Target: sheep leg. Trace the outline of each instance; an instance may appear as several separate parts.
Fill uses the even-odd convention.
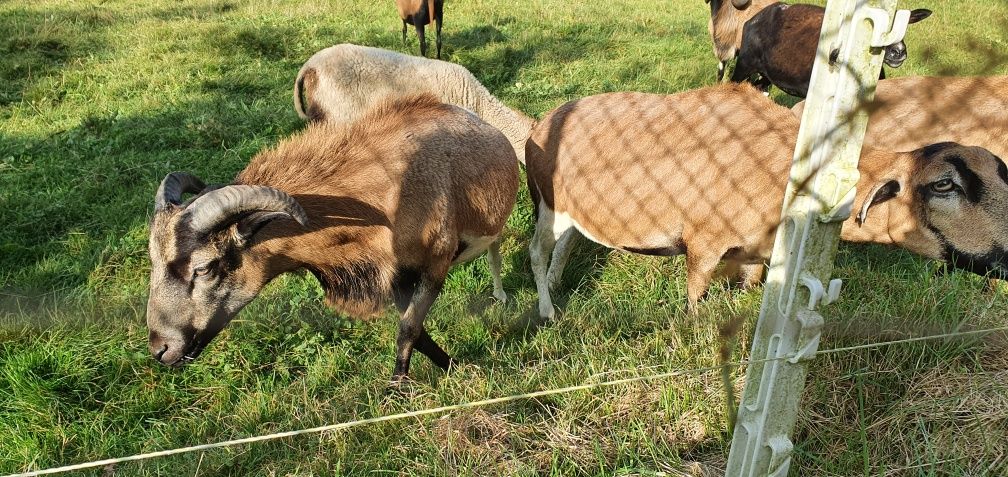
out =
[[[542,318],[551,319],[556,315],[550,296],[548,275],[550,256],[555,246],[557,237],[564,233],[570,226],[564,227],[560,230],[556,230],[553,211],[546,207],[544,203],[540,203],[539,214],[535,230],[529,248],[531,261],[539,299],[539,313]]]
[[[434,2],[434,20],[437,24],[437,59],[440,59],[440,24],[444,15],[445,11],[445,2]]]
[[[687,279],[687,308],[690,313],[696,313],[699,301],[705,297],[711,281],[720,259],[721,254],[717,254],[698,256],[687,251],[686,257]]]
[[[438,366],[446,370],[451,366],[451,357],[433,341],[426,331],[423,325],[424,320],[432,305],[442,289],[445,273],[438,274],[439,279],[426,273],[421,278],[415,289],[407,307],[400,320],[396,344],[397,348],[395,365],[393,373],[393,382],[397,382],[407,377],[411,358],[414,348],[429,358]]]
[[[406,19],[402,19],[402,41],[404,46],[406,45],[407,27],[408,23]]]
[[[502,259],[500,251],[500,239],[493,241],[490,245],[487,257],[492,277],[493,285],[493,296],[502,303],[507,301],[507,296],[502,286],[501,273],[501,269]]]
[[[734,69],[731,76],[730,81],[740,83],[749,80],[756,71],[750,63],[745,55],[739,55],[737,58]]]
[[[726,260],[724,269],[720,273],[716,275],[716,279],[728,278],[732,286],[737,285],[743,289],[748,289],[758,285],[762,282],[762,277],[764,265],[761,263],[751,264],[753,263],[742,263],[732,260]]]
[[[426,57],[426,52],[427,48],[424,31],[425,27],[425,23],[427,20],[425,16],[420,14],[414,14],[414,25],[416,29],[420,46],[421,56]]]
[[[725,61],[719,61],[718,65],[717,82],[719,83],[723,82],[724,76],[725,75],[726,63]]]
[[[560,283],[565,268],[570,256],[571,251],[580,234],[576,229],[570,228],[561,235],[557,241],[555,248],[552,254],[552,258],[547,275],[550,290],[553,290]]]
[[[761,263],[757,263],[753,264],[747,264],[740,267],[739,281],[742,289],[750,289],[762,283],[765,269],[765,264]]]

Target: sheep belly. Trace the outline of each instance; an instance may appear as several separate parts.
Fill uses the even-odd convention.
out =
[[[459,249],[456,257],[452,260],[452,265],[468,262],[476,258],[485,252],[493,242],[497,240],[498,235],[488,236],[470,236],[462,235],[459,239]]]

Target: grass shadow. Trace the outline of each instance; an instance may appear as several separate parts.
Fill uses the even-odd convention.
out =
[[[55,105],[62,101],[67,93],[66,89],[48,84],[47,79],[58,75],[62,70],[87,57],[102,54],[107,48],[106,30],[115,23],[115,18],[97,8],[47,8],[43,11],[20,6],[13,9],[0,12],[0,77],[0,108],[23,101],[43,101],[49,105]]]

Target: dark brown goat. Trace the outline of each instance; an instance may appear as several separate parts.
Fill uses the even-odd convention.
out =
[[[737,82],[751,80],[755,74],[760,77],[753,83],[766,92],[771,83],[789,94],[803,98],[807,95],[825,11],[822,7],[803,4],[790,5],[778,3],[763,9],[749,20],[744,26],[736,67],[730,80]],[[893,68],[901,66],[907,56],[905,43],[901,41],[886,47],[884,63]],[[910,23],[916,23],[928,17],[932,12],[926,9],[918,9],[911,12]],[[884,71],[880,77],[885,78]]]
[[[406,41],[407,25],[412,24],[416,29],[420,46],[421,55],[426,57],[427,46],[424,32],[425,26],[434,23],[436,27],[436,38],[437,58],[441,59],[441,36],[444,0],[395,0],[402,23],[402,37],[404,45]]]
[[[157,193],[150,231],[151,285],[147,313],[150,352],[163,364],[176,365],[195,359],[228,322],[274,278],[289,271],[308,270],[319,279],[329,305],[349,315],[362,316],[382,310],[390,298],[402,312],[397,340],[394,379],[406,376],[414,347],[446,370],[452,360],[428,335],[422,323],[441,289],[451,265],[473,259],[488,250],[496,297],[501,298],[498,238],[515,201],[518,185],[518,164],[510,144],[500,132],[461,108],[439,103],[433,96],[423,95],[388,102],[349,126],[322,123],[310,125],[304,132],[253,158],[230,186],[204,188],[201,181],[185,173],[168,174]],[[182,203],[181,194],[199,192],[196,198]]]

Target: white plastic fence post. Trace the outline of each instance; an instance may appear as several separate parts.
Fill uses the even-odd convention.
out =
[[[884,54],[884,46],[901,40],[910,14],[904,10],[895,14],[896,0],[828,0],[808,97],[798,136],[781,222],[776,238],[750,358],[743,395],[736,422],[726,476],[787,476],[793,449],[791,435],[805,383],[808,360],[816,354],[824,320],[815,308],[837,299],[841,281],[830,280],[842,222],[849,217],[859,175],[857,166],[867,122],[867,113],[856,106],[873,97]],[[799,192],[797,184],[810,184]]]

